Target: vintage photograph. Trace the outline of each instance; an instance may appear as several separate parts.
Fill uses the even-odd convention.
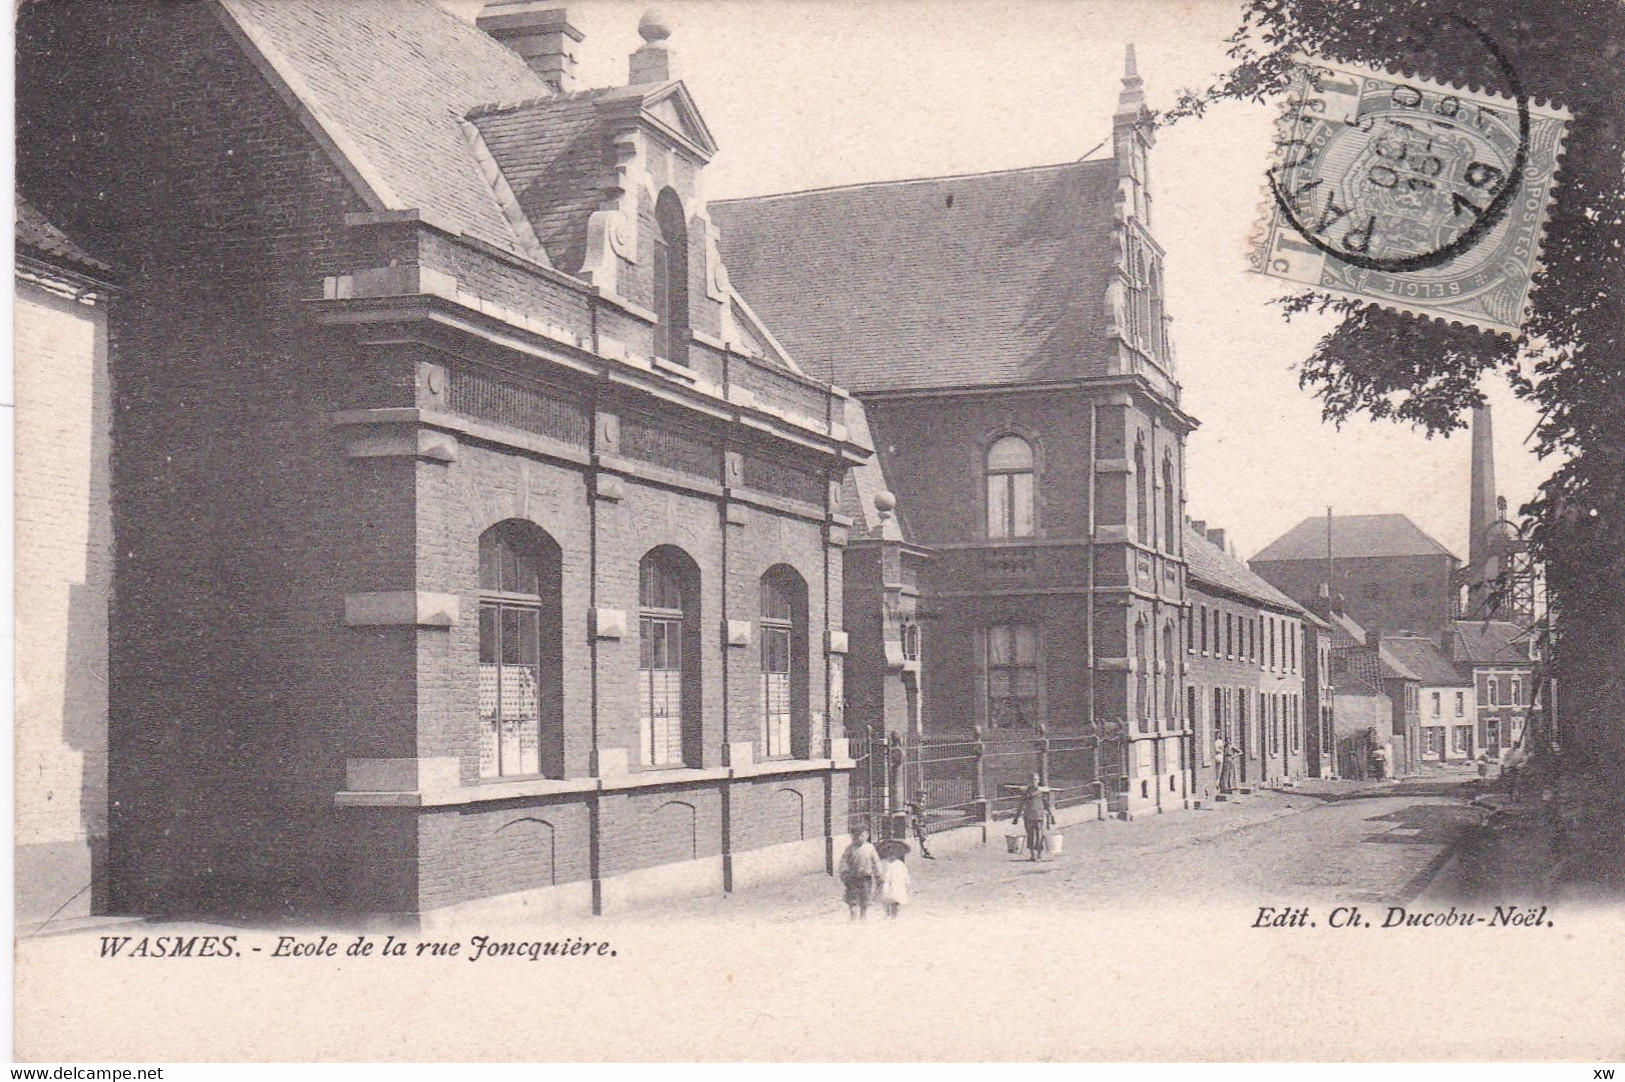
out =
[[[18,1061],[1596,1061],[1625,1057],[1625,6],[1588,2],[737,0],[23,0],[15,6],[15,1056]]]

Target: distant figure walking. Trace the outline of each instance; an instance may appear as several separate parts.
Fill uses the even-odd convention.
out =
[[[1036,772],[1031,775],[1011,822],[1024,821],[1029,859],[1035,861],[1040,860],[1044,847],[1044,833],[1055,821],[1049,791],[1041,785],[1040,775]]]
[[[865,920],[870,899],[876,890],[882,874],[881,863],[876,850],[870,842],[868,828],[858,827],[852,831],[850,844],[842,854],[838,867],[838,874],[843,884],[845,901],[849,908],[849,919],[855,921]]]
[[[920,848],[920,853],[923,859],[935,859],[928,849],[926,828],[926,791],[918,788],[914,793],[913,798],[907,806],[913,834]]]
[[[881,898],[887,917],[894,919],[899,915],[900,908],[909,902],[910,874],[905,862],[905,854],[900,847],[889,852],[888,857],[882,861],[881,885]]]
[[[1490,764],[1487,751],[1481,751],[1477,759],[1477,770],[1478,776],[1481,781],[1487,781]]]

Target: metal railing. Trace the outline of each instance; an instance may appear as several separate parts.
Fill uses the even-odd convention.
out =
[[[866,825],[878,836],[884,836],[889,821],[916,802],[923,807],[924,829],[929,833],[1011,817],[1032,774],[1038,773],[1050,790],[1057,809],[1113,798],[1126,789],[1126,743],[1120,728],[1103,736],[1095,732],[1029,736],[1003,734],[962,736],[928,736],[907,742],[889,741],[874,731],[850,737],[857,766],[850,781],[851,825]]]

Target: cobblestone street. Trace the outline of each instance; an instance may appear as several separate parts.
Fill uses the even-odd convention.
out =
[[[963,915],[1028,908],[1140,908],[1161,906],[1408,902],[1421,892],[1447,859],[1457,832],[1481,819],[1467,772],[1456,772],[1395,784],[1307,782],[1298,790],[1262,791],[1206,809],[1140,817],[1132,821],[1091,821],[1065,827],[1065,852],[1038,865],[1006,851],[1007,822],[992,825],[985,846],[965,831],[933,840],[934,861],[910,855],[913,899],[904,917],[916,912]],[[838,881],[817,874],[765,885],[722,898],[697,899],[635,914],[638,921],[726,917],[750,921],[846,920]]]

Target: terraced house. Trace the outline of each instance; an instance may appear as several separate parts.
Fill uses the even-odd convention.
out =
[[[1305,676],[1317,647],[1319,620],[1252,572],[1225,549],[1225,532],[1195,521],[1186,526],[1185,550],[1187,555],[1192,616],[1185,639],[1187,710],[1197,733],[1193,788],[1201,799],[1212,799],[1225,790],[1280,783],[1308,774],[1310,754],[1306,746],[1318,709],[1312,699],[1317,686]],[[1233,777],[1222,778],[1226,750],[1232,755]]]
[[[396,0],[223,0],[196,4],[30,3],[18,12],[19,185],[40,210],[124,271],[127,295],[111,317],[113,602],[108,685],[108,882],[113,910],[156,913],[339,909],[424,915],[468,903],[593,912],[650,892],[726,889],[763,874],[826,867],[844,793],[841,481],[870,455],[845,393],[800,368],[731,285],[701,182],[716,145],[675,67],[665,24],[646,18],[625,86],[578,90],[572,70],[580,36],[560,13],[515,0],[488,6],[476,27],[427,4]]]

